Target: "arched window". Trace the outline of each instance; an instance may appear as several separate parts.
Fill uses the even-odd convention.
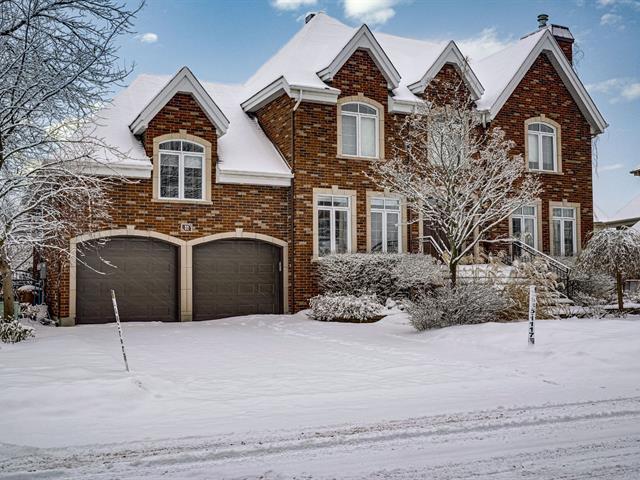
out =
[[[558,171],[557,139],[557,131],[555,127],[549,124],[540,122],[527,124],[528,160],[529,170],[550,171]]]
[[[203,146],[193,142],[184,140],[169,140],[159,144],[159,197],[163,199],[175,199],[200,200],[204,199],[203,179],[205,174],[204,170],[205,150]]]
[[[379,113],[378,109],[372,106],[362,103],[353,102],[342,105],[340,110],[341,120],[341,153],[348,156],[378,158],[379,156]]]

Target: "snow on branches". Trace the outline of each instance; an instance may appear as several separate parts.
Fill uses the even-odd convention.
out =
[[[408,115],[400,129],[399,142],[394,149],[394,154],[385,159],[373,162],[371,179],[381,188],[402,194],[413,211],[422,215],[425,222],[440,233],[437,240],[448,264],[453,285],[456,280],[456,266],[464,256],[472,252],[476,244],[515,210],[534,201],[541,191],[537,175],[527,173],[523,158],[510,154],[515,142],[505,139],[505,132],[498,128],[484,129],[480,113],[474,109],[472,99],[464,93],[462,84],[448,89],[458,92],[443,100],[425,101],[414,114]]]
[[[608,228],[595,233],[588,242],[586,247],[580,255],[578,263],[584,270],[608,274],[615,277],[619,312],[623,311],[623,280],[629,277],[640,274],[640,233],[634,229],[625,228],[621,229]]]

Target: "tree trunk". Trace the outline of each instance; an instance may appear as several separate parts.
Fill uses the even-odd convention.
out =
[[[457,278],[457,262],[455,263],[449,263],[450,276],[452,288],[456,286]]]
[[[14,293],[12,277],[12,271],[9,264],[3,260],[0,259],[0,275],[2,278],[2,284],[4,308],[3,315],[2,314],[3,321],[11,321],[14,317]]]
[[[622,274],[618,271],[616,274],[616,282],[617,296],[619,313],[621,313],[622,314],[624,306],[623,303],[623,287]]]

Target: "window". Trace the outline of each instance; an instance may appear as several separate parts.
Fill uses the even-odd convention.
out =
[[[192,142],[180,140],[169,140],[159,144],[159,197],[163,199],[175,199],[198,200],[204,199],[203,179],[204,175],[204,147]]]
[[[548,171],[557,171],[557,141],[556,128],[545,123],[532,123],[527,125],[528,159],[528,165],[530,170]]]
[[[348,103],[341,106],[341,154],[362,157],[378,158],[379,152],[379,116],[378,109],[362,103]]]
[[[370,209],[371,221],[370,225],[371,245],[371,252],[378,252],[399,253],[401,250],[401,228],[400,205],[400,200],[391,198],[372,198]]]
[[[530,246],[537,249],[537,237],[537,210],[536,206],[525,206],[518,209],[512,214],[511,219],[512,234],[513,238],[517,239]]]
[[[332,253],[348,253],[351,249],[351,200],[349,196],[327,195],[319,195],[317,199],[318,247],[318,253],[320,256]]]
[[[552,226],[553,254],[563,256],[574,256],[576,253],[576,246],[577,242],[576,235],[576,208],[554,207],[552,210]]]

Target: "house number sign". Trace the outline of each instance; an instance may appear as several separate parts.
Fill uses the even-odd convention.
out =
[[[192,232],[194,231],[194,227],[192,223],[181,223],[180,228],[182,233],[183,232]]]

